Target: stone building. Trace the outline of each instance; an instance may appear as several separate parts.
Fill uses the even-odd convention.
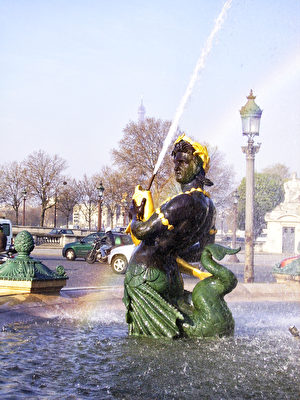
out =
[[[284,185],[285,196],[284,201],[277,206],[274,210],[266,214],[265,219],[267,223],[267,238],[263,248],[264,252],[290,254],[296,254],[300,253],[300,179],[296,178],[298,174],[294,173],[290,180],[286,181]]]
[[[103,204],[101,213],[102,215],[102,225],[101,229],[105,230],[109,226],[113,228],[120,226],[126,226],[128,223],[128,212],[122,206],[118,207],[116,212],[112,217],[109,213],[107,207]],[[83,205],[79,204],[74,207],[73,212],[73,227],[78,227],[81,229],[89,229],[88,218],[86,209]],[[90,230],[97,230],[98,220],[98,209],[96,204],[91,213],[91,223]]]

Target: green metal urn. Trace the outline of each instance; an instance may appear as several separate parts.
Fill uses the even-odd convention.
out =
[[[45,265],[38,260],[37,260],[29,256],[34,248],[34,241],[32,235],[27,231],[22,231],[15,237],[15,249],[18,254],[15,258],[10,259],[0,266],[0,294],[40,293],[58,293],[66,284],[68,278],[63,267],[64,266],[57,266],[55,273]]]

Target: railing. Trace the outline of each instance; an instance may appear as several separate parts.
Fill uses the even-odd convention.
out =
[[[44,227],[18,226],[13,226],[13,237],[15,238],[18,233],[24,230],[29,231],[32,235],[34,240],[35,246],[54,247],[58,247],[62,248],[65,244],[79,240],[91,233],[96,231],[91,231],[84,229],[73,229],[74,235],[49,235],[49,231],[53,228],[49,227]]]
[[[45,244],[53,246],[60,246],[61,244],[61,240],[62,236],[60,235],[43,235],[35,234],[34,236],[33,234],[34,241],[36,246],[44,245]]]

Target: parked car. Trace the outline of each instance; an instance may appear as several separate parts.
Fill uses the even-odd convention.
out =
[[[129,244],[131,245],[126,245],[117,247],[111,250],[110,254],[108,256],[108,262],[110,265],[113,271],[118,274],[124,274],[126,271],[128,264],[128,263],[133,252],[136,247],[134,244]]]
[[[6,235],[7,239],[6,250],[8,251],[13,245],[13,239],[12,224],[10,220],[8,219],[0,218],[0,224],[2,225],[3,233]]]
[[[60,235],[64,234],[69,235],[74,235],[74,232],[70,229],[63,229],[55,228],[53,229],[47,234],[52,235]]]
[[[118,226],[114,228],[111,230],[114,232],[124,233],[126,231],[126,227]]]
[[[106,232],[95,232],[77,241],[66,244],[62,250],[62,256],[67,258],[67,259],[72,261],[78,258],[82,258],[86,259],[87,255],[92,248],[92,246],[95,240],[104,236]],[[118,246],[132,244],[132,240],[130,236],[125,234],[112,232],[115,240],[115,245]]]

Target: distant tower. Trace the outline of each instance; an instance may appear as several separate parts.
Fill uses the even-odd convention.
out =
[[[146,110],[143,104],[143,99],[141,99],[141,103],[138,109],[138,122],[144,122],[145,118],[145,116]]]

